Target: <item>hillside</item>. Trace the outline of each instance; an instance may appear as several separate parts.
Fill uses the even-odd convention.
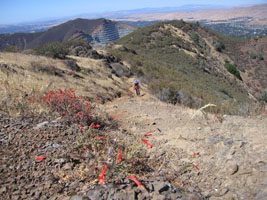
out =
[[[135,28],[128,25],[101,18],[101,19],[92,20],[82,19],[75,19],[51,28],[46,31],[38,33],[26,33],[22,34],[18,33],[14,34],[0,34],[0,51],[11,45],[17,46],[22,50],[34,48],[43,45],[48,42],[62,42],[67,41],[73,39],[83,39],[89,42],[90,44],[95,45],[99,44],[102,45],[113,40],[119,39],[121,37],[133,31]]]
[[[254,39],[249,39],[237,40],[232,38],[224,37],[221,35],[218,37],[224,42],[226,49],[225,47],[224,53],[228,55],[233,61],[237,67],[241,74],[243,81],[251,90],[254,95],[257,96],[264,91],[267,87],[267,57],[266,58],[267,52],[267,37],[262,37]]]
[[[131,70],[144,82],[148,84],[151,92],[161,100],[175,103],[177,102],[188,106],[197,108],[209,103],[213,103],[219,106],[215,112],[235,113],[236,112],[246,113],[250,108],[250,106],[254,99],[251,94],[252,90],[244,83],[242,71],[240,73],[235,67],[236,62],[234,55],[236,54],[231,55],[227,50],[235,47],[235,45],[240,44],[241,40],[234,40],[235,44],[231,40],[227,40],[227,37],[219,36],[215,33],[196,24],[185,23],[184,21],[173,21],[169,22],[164,22],[140,29],[115,42],[109,44],[110,51],[115,55],[131,64]],[[236,71],[236,76],[231,73],[225,68],[229,66]]]
[[[210,199],[253,199],[264,200],[266,196],[266,113],[255,106],[249,117],[233,116],[207,113],[208,107],[197,110],[187,108],[178,104],[174,105],[160,101],[149,93],[148,85],[141,82],[141,96],[136,97],[131,84],[136,77],[129,77],[128,63],[99,50],[97,60],[91,56],[84,57],[70,56],[63,60],[17,53],[0,53],[0,143],[2,147],[0,151],[0,199],[86,199],[193,199],[197,200]]]
[[[0,179],[0,199],[75,199],[87,196],[91,198],[101,199],[100,195],[109,195],[108,199],[116,198],[127,199],[134,197],[139,199],[143,196],[157,198],[159,193],[164,187],[164,195],[170,197],[181,197],[185,198],[194,197],[198,199],[202,196],[198,190],[193,192],[166,179],[156,180],[147,180],[152,177],[157,177],[154,167],[159,167],[157,161],[149,159],[146,151],[147,147],[140,142],[141,138],[129,132],[126,137],[122,133],[120,122],[117,118],[106,112],[102,104],[112,101],[123,96],[134,97],[131,85],[133,78],[128,79],[129,69],[115,57],[104,52],[97,52],[103,58],[98,58],[70,56],[64,60],[53,59],[41,56],[36,56],[17,53],[0,53],[0,117],[0,142],[3,147],[0,151],[0,170],[2,175]],[[136,186],[134,182],[130,179],[130,175],[139,176],[141,181],[145,188]],[[120,161],[117,152],[121,152]],[[119,191],[117,187],[122,187]]]

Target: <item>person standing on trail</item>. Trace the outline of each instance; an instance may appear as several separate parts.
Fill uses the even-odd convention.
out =
[[[134,88],[136,92],[136,95],[139,96],[140,96],[140,88],[138,80],[134,80]]]

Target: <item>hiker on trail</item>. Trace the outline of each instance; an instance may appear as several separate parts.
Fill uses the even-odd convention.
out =
[[[139,96],[140,94],[140,88],[138,80],[134,80],[134,88],[136,91],[136,95]]]

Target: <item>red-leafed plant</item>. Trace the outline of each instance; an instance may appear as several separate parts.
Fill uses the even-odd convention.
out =
[[[86,101],[84,97],[80,97],[76,96],[75,92],[73,89],[63,90],[60,89],[56,90],[51,90],[38,97],[32,97],[28,98],[29,102],[36,102],[41,103],[46,105],[54,111],[55,111],[62,117],[68,121],[82,125],[90,125],[92,122],[91,110],[93,109],[89,102]]]

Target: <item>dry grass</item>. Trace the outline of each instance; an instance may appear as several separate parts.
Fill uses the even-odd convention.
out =
[[[209,107],[216,107],[216,105],[212,104],[208,104],[204,106],[197,110],[195,110],[191,117],[189,119],[181,129],[181,131],[185,130],[190,122],[194,119],[194,117],[200,114],[205,116],[208,115],[204,112],[204,108],[205,109]],[[176,139],[176,142],[180,136],[179,134]]]
[[[100,101],[104,103],[108,99],[112,99],[116,97],[117,93],[126,93],[129,86],[125,82],[111,74],[108,68],[104,66],[103,61],[86,58],[80,58],[76,57],[78,65],[84,69],[90,69],[91,73],[86,73],[82,70],[81,72],[74,72],[67,68],[64,61],[49,58],[41,56],[27,55],[19,53],[0,53],[0,64],[8,64],[8,69],[1,68],[0,73],[0,99],[1,109],[3,113],[14,116],[20,115],[29,108],[25,107],[27,103],[27,96],[45,92],[49,90],[63,89],[61,90],[73,88],[78,96],[84,96],[91,101],[96,101],[97,96],[101,97]],[[55,70],[62,72],[59,76],[49,72]],[[76,78],[72,75],[76,74],[83,78]]]

